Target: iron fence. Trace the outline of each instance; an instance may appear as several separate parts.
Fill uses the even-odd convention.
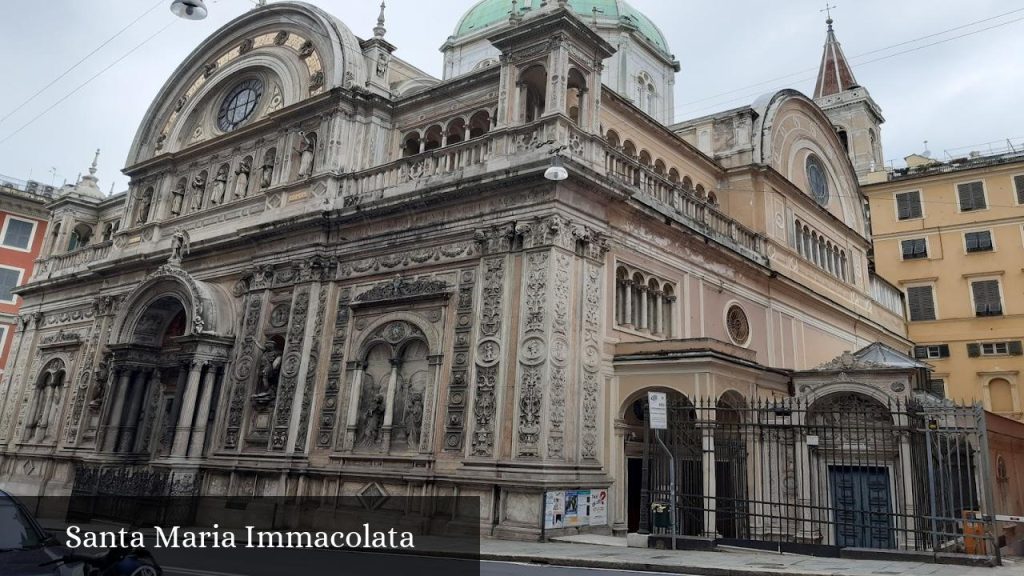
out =
[[[991,502],[984,411],[974,406],[953,406],[916,401],[884,403],[859,393],[824,396],[810,404],[801,398],[757,401],[749,405],[739,398],[693,402],[680,395],[668,402],[669,429],[656,432],[645,426],[640,529],[653,534],[700,537],[719,543],[833,556],[848,548],[923,551],[986,556],[998,563],[998,550],[994,543],[994,525],[974,520],[976,513],[988,514],[986,502]]]

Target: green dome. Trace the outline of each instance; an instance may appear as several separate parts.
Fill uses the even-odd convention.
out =
[[[598,10],[598,18],[603,21],[618,20],[636,28],[639,33],[665,53],[670,54],[667,41],[656,25],[647,17],[622,0],[569,0],[569,6],[586,22],[591,22],[594,15],[594,7]],[[511,0],[482,0],[469,10],[461,19],[454,33],[454,38],[464,37],[497,24],[508,20],[511,7]],[[531,5],[539,5],[540,0],[519,3],[521,12],[531,11]]]

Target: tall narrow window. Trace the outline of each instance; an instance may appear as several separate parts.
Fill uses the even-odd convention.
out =
[[[921,286],[917,287],[912,287],[907,289],[907,298],[909,317],[911,321],[919,321],[936,320],[936,314],[932,286]]]
[[[0,301],[10,303],[16,302],[15,297],[12,292],[18,285],[22,275],[22,271],[14,268],[0,267]]]
[[[960,210],[964,212],[984,209],[987,208],[987,204],[984,192],[984,187],[981,181],[958,184],[957,188],[960,205]]]
[[[1024,175],[1019,175],[1014,177],[1014,183],[1016,195],[1017,203],[1020,204],[1024,204]]]
[[[971,284],[975,308],[976,316],[980,317],[995,316],[1001,316],[1003,311],[998,280],[984,280],[980,281],[976,281]]]
[[[922,217],[921,196],[920,191],[913,191],[909,192],[901,193],[896,194],[897,210],[898,220],[904,220],[918,218]]]

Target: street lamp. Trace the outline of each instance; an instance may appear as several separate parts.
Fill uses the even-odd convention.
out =
[[[208,12],[203,0],[174,0],[171,5],[170,9],[173,14],[184,19],[191,20],[202,20],[207,16]]]
[[[556,181],[563,181],[569,178],[568,170],[564,167],[559,154],[555,153],[552,159],[551,166],[545,171],[544,176],[547,180]]]

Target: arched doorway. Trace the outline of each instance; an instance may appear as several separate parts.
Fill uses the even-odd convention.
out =
[[[662,503],[671,505],[673,476],[675,481],[675,528],[677,534],[697,536],[703,533],[703,500],[702,445],[701,432],[697,426],[697,411],[690,399],[677,391],[665,389],[653,389],[640,391],[627,399],[622,416],[625,427],[624,448],[626,463],[626,492],[627,528],[629,532],[664,532],[668,528],[650,515],[651,503]],[[648,391],[658,391],[667,393],[668,429],[655,432],[649,428]],[[673,455],[672,461],[667,457],[666,450]]]
[[[744,423],[747,419],[747,404],[742,395],[734,391],[728,391],[720,396],[716,403],[715,416],[714,448],[715,454],[715,524],[717,532],[722,538],[729,539],[747,538],[749,532],[747,509],[748,503],[748,437],[744,433]]]

